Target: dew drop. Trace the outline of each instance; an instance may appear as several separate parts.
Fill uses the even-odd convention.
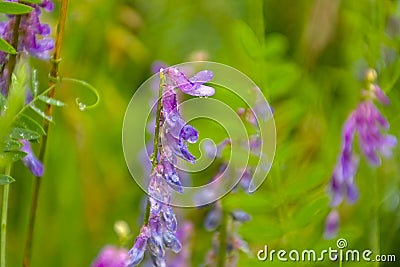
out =
[[[83,111],[87,108],[85,104],[81,102],[78,103],[79,110]]]
[[[38,93],[39,81],[38,83],[37,76],[37,70],[35,69],[33,69],[32,74],[32,80],[33,90],[33,94],[35,97]]]

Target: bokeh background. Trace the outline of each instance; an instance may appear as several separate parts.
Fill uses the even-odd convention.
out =
[[[249,244],[253,257],[241,254],[238,266],[281,266],[289,263],[259,262],[254,254],[266,244],[272,249],[312,249],[321,250],[336,246],[336,239],[327,240],[322,237],[325,218],[329,211],[326,188],[340,149],[342,124],[360,99],[364,71],[369,67],[375,68],[379,74],[378,83],[391,99],[391,106],[379,107],[391,123],[390,133],[400,138],[400,58],[400,1],[379,0],[357,1],[323,0],[237,0],[189,1],[167,0],[141,0],[121,1],[83,0],[70,1],[60,71],[62,76],[82,79],[94,85],[102,96],[98,108],[81,112],[75,104],[77,97],[89,102],[94,100],[92,96],[77,86],[65,83],[56,92],[57,97],[67,102],[69,106],[55,111],[55,124],[51,126],[45,173],[40,197],[33,252],[33,266],[89,266],[103,245],[118,243],[113,227],[116,220],[126,220],[135,235],[140,228],[143,193],[134,182],[126,167],[121,144],[122,123],[126,107],[135,90],[151,75],[151,64],[158,59],[171,65],[190,60],[209,60],[227,64],[243,72],[257,83],[273,108],[277,130],[277,151],[271,172],[261,189],[251,196],[238,192],[223,200],[227,208],[242,208],[254,218],[240,228],[240,234]],[[400,181],[399,147],[395,147],[393,158],[384,160],[381,167],[372,168],[362,159],[356,179],[361,199],[353,206],[345,204],[340,207],[341,225],[338,237],[346,238],[351,249],[369,249],[382,254],[396,254],[398,263],[400,259]],[[8,228],[8,266],[21,266],[33,178],[21,164],[15,164],[13,172],[17,182],[12,184]],[[203,220],[208,208],[181,210],[182,218],[194,222],[191,266],[201,266],[211,245],[212,234],[204,230]],[[49,64],[34,61],[44,90]],[[338,266],[338,263],[295,263],[299,266]],[[378,266],[377,263],[345,263],[344,266]],[[55,27],[57,16],[55,12],[45,19]]]

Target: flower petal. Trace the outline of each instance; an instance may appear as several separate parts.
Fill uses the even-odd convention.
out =
[[[211,80],[214,76],[213,72],[208,70],[204,70],[199,72],[189,79],[191,82],[196,83],[205,83]]]
[[[163,235],[163,241],[164,245],[175,253],[179,253],[181,251],[182,247],[181,243],[179,241],[174,234],[168,231],[165,231]]]
[[[194,84],[194,85],[188,88],[189,87],[179,87],[181,90],[183,92],[190,95],[194,96],[198,96],[202,97],[211,96],[215,94],[215,90],[213,87],[207,86],[200,84]]]
[[[44,171],[44,167],[42,163],[37,159],[33,152],[30,144],[29,141],[24,140],[20,140],[23,145],[22,149],[20,150],[28,154],[22,159],[23,164],[27,167],[28,167],[32,174],[36,176],[36,177],[40,177],[43,176]]]
[[[195,128],[190,125],[186,124],[181,130],[179,136],[179,137],[184,139],[186,141],[190,143],[196,143],[198,139],[198,132]]]
[[[150,236],[150,231],[148,227],[144,225],[141,229],[139,236],[137,237],[134,244],[132,248],[128,253],[128,258],[126,262],[126,266],[129,267],[137,266],[142,260],[146,249],[146,245]]]

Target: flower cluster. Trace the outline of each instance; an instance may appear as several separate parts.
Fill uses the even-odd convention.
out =
[[[181,181],[177,173],[175,166],[178,157],[191,163],[195,163],[195,158],[188,150],[187,144],[197,142],[198,138],[198,133],[196,129],[186,123],[180,115],[176,89],[184,93],[195,96],[211,96],[216,91],[211,87],[203,85],[213,78],[213,73],[207,70],[199,72],[193,77],[189,79],[177,68],[170,67],[166,69],[160,69],[160,76],[162,88],[161,105],[159,120],[156,120],[156,125],[155,129],[159,129],[159,140],[155,140],[157,149],[160,145],[159,151],[153,151],[153,169],[149,181],[149,200],[148,205],[149,213],[148,222],[143,225],[140,231],[139,235],[136,239],[132,248],[129,252],[126,266],[136,266],[142,261],[147,247],[154,266],[167,266],[166,261],[165,248],[177,253],[181,250],[182,246],[176,235],[177,231],[177,222],[175,214],[170,205],[171,199],[171,188],[176,191],[182,193],[183,189]]]
[[[17,51],[20,52],[26,51],[29,55],[45,60],[50,59],[50,52],[54,47],[54,40],[48,36],[50,33],[50,26],[40,22],[41,8],[48,12],[53,11],[53,3],[49,0],[43,0],[41,4],[30,4],[34,9],[30,13],[22,15],[19,27],[19,35]],[[3,39],[10,43],[12,42],[14,26],[16,22],[16,15],[10,15],[7,21],[0,23],[0,34]],[[8,54],[0,50],[0,65],[4,66],[0,80],[1,91],[3,95],[7,95],[8,81],[8,70],[4,67],[8,61]],[[9,2],[17,2],[17,0],[9,0]]]
[[[369,85],[367,90],[363,91],[364,100],[358,104],[357,108],[350,114],[345,123],[343,128],[342,149],[332,175],[329,186],[329,190],[331,198],[330,206],[333,208],[326,221],[325,237],[330,238],[335,236],[339,225],[339,216],[336,209],[342,202],[345,197],[349,203],[353,203],[357,201],[359,193],[354,179],[358,168],[359,158],[353,150],[355,135],[358,135],[360,150],[370,165],[378,167],[381,163],[380,155],[387,157],[391,157],[393,148],[397,143],[397,139],[393,136],[385,133],[389,128],[389,123],[383,115],[379,111],[374,103],[374,99],[385,105],[389,105],[389,100],[379,86],[373,82],[376,78],[376,74],[372,69],[368,74]]]
[[[50,52],[54,47],[54,40],[48,36],[50,33],[50,26],[41,22],[40,20],[41,8],[48,12],[53,11],[53,3],[49,0],[44,0],[39,4],[28,4],[34,8],[30,13],[22,15],[19,27],[19,35],[17,51],[20,52],[25,52],[32,56],[45,60],[50,58]],[[21,150],[28,154],[21,160],[35,176],[42,176],[44,169],[43,164],[37,159],[32,150],[30,143],[25,140],[21,140],[23,146]],[[3,95],[7,97],[9,85],[8,82],[9,71],[7,67],[8,61],[8,54],[0,50],[0,64],[1,68],[0,81],[0,90]],[[13,36],[14,26],[16,22],[16,15],[9,15],[7,21],[0,23],[0,34],[3,39],[11,43]],[[27,101],[32,93],[27,89]],[[18,2],[15,0],[10,0],[10,2]]]

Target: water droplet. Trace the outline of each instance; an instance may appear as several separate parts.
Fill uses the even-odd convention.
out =
[[[85,104],[81,102],[78,103],[79,110],[83,111],[87,108]]]
[[[172,117],[171,115],[171,121],[176,122],[178,120],[178,116],[177,115],[173,115]]]
[[[38,92],[39,83],[37,79],[37,70],[35,69],[33,69],[32,74],[32,79],[33,91],[33,95],[36,96],[37,96]]]

